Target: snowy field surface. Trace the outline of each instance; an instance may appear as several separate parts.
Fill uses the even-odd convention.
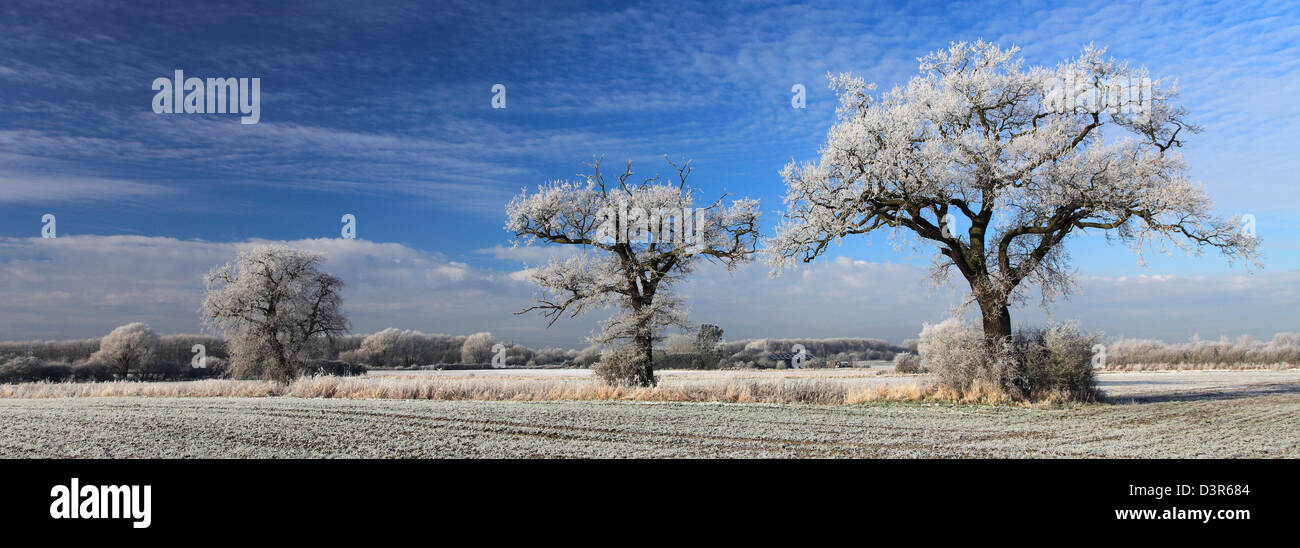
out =
[[[251,398],[147,397],[0,399],[0,456],[49,458],[200,457],[614,457],[1265,457],[1300,458],[1300,371],[1266,371],[1123,373],[1101,375],[1101,385],[1112,397],[1111,403],[1061,409],[962,405],[884,403],[848,406],[682,403],[359,400],[276,397]],[[849,383],[916,382],[918,377],[877,376],[864,370],[830,370],[739,372],[664,371],[664,383],[715,375],[815,375]],[[464,375],[585,380],[580,370],[416,372],[420,375]]]

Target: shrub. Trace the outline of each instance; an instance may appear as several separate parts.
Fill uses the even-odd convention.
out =
[[[981,392],[1000,392],[1015,400],[1050,400],[1095,401],[1100,397],[1091,360],[1092,347],[1101,337],[1097,334],[1083,334],[1075,323],[1055,324],[1046,328],[1020,328],[998,348],[988,349],[980,329],[955,317],[938,324],[927,324],[923,329],[918,346],[921,364],[933,373],[939,387],[964,393]]]
[[[988,379],[991,359],[986,349],[982,333],[978,328],[957,318],[950,318],[937,324],[924,324],[918,344],[918,350],[921,366],[932,372],[937,384],[941,387],[964,392],[970,390],[979,380],[1001,386],[1000,379]]]
[[[1078,401],[1096,401],[1100,395],[1096,387],[1095,371],[1092,362],[1092,348],[1101,337],[1097,334],[1086,334],[1081,332],[1077,324],[1070,322],[1053,325],[1046,329],[1021,329],[1016,338],[1021,341],[1016,347],[1024,349],[1017,354],[1017,361],[1022,364],[1024,384],[1023,388],[1030,399],[1060,399]]]
[[[192,368],[187,364],[184,366],[174,363],[164,362],[150,362],[139,366],[134,375],[138,380],[153,381],[158,381],[183,378],[187,375],[185,370]]]
[[[593,368],[594,374],[607,384],[614,386],[640,386],[642,372],[645,366],[644,358],[636,348],[631,346],[623,346],[603,353],[600,361]],[[655,375],[651,381],[651,385],[657,384],[659,376]]]
[[[309,376],[353,376],[364,375],[368,369],[363,365],[357,364],[351,364],[346,362],[334,360],[310,360],[304,365],[303,374]]]
[[[86,362],[76,364],[71,367],[71,380],[81,382],[94,382],[109,381],[114,379],[116,375],[116,371],[114,367],[108,364],[95,362],[86,361]]]
[[[912,374],[924,372],[921,366],[920,357],[916,354],[908,352],[896,354],[893,361],[895,373]]]
[[[55,363],[47,363],[39,358],[28,356],[9,358],[0,368],[0,382],[14,383],[18,382],[61,381],[71,376],[71,365]]]
[[[205,365],[208,372],[208,376],[212,378],[225,378],[229,377],[229,362],[221,357],[207,356]]]

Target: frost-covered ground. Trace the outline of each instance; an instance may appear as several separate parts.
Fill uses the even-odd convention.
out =
[[[608,402],[516,402],[361,400],[278,398],[80,398],[0,401],[0,456],[16,457],[792,457],[1300,457],[1300,371],[1125,373],[1102,375],[1102,386],[1121,402],[1070,409],[902,404],[827,407],[817,406]],[[820,372],[844,375],[845,382],[869,382],[900,377],[850,376],[851,370]],[[690,375],[724,373],[681,372]]]

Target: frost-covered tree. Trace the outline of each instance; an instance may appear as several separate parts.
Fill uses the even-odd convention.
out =
[[[1190,180],[1179,152],[1184,137],[1200,130],[1185,120],[1186,110],[1172,103],[1177,90],[1089,46],[1079,57],[1052,68],[1024,68],[1015,48],[1004,50],[987,42],[958,43],[920,59],[920,74],[887,94],[873,95],[874,86],[846,74],[831,79],[840,99],[837,122],[830,131],[818,162],[785,166],[787,212],[768,248],[774,271],[818,257],[834,240],[884,229],[939,248],[933,277],[940,282],[954,268],[969,284],[971,301],[980,307],[986,344],[992,344],[1011,334],[1010,305],[1022,303],[1029,287],[1039,287],[1044,306],[1057,296],[1068,295],[1074,284],[1063,244],[1068,237],[1091,230],[1127,244],[1141,255],[1145,248],[1166,251],[1171,246],[1196,254],[1211,248],[1233,259],[1253,261],[1258,241],[1241,230],[1238,220],[1215,217],[1205,192]]]
[[[206,277],[207,295],[201,308],[205,323],[227,337],[231,374],[243,378],[262,378],[285,382],[299,373],[314,345],[348,331],[348,323],[341,309],[342,280],[320,270],[321,255],[284,246],[262,246],[240,254],[235,261],[213,269]]]
[[[697,340],[696,336],[686,333],[679,333],[666,336],[662,345],[664,351],[671,354],[683,354],[692,353],[697,350]]]
[[[120,378],[125,379],[131,370],[151,363],[157,355],[160,342],[159,336],[146,324],[139,322],[134,322],[116,328],[101,340],[99,349],[90,356],[90,362],[111,365],[116,369]]]
[[[415,364],[419,359],[421,341],[424,337],[420,333],[410,330],[403,330],[390,327],[366,337],[361,344],[360,353],[373,365],[384,367],[408,367]]]
[[[552,244],[584,246],[586,252],[564,259],[557,259],[532,272],[532,279],[546,291],[536,304],[520,312],[541,311],[552,323],[567,312],[572,318],[593,309],[617,306],[621,312],[612,316],[592,339],[597,345],[629,340],[640,362],[625,370],[633,372],[620,382],[644,386],[654,385],[652,346],[666,326],[686,326],[685,314],[670,287],[691,272],[701,259],[719,262],[730,269],[753,259],[757,243],[758,201],[737,199],[724,206],[725,195],[710,204],[698,206],[694,197],[699,191],[686,185],[692,170],[688,162],[679,166],[669,162],[676,172],[674,181],[662,181],[656,176],[634,182],[630,161],[615,181],[607,181],[597,160],[589,164],[591,172],[578,181],[554,181],[539,186],[536,193],[523,192],[508,203],[506,229],[515,235],[515,245]]]
[[[722,328],[716,325],[710,324],[702,324],[699,328],[695,342],[697,351],[703,354],[708,354],[716,352],[722,338],[724,332]]]
[[[485,332],[473,334],[466,338],[462,346],[461,353],[461,362],[467,364],[479,364],[490,363],[493,355],[492,349],[494,345],[495,341],[491,333]]]

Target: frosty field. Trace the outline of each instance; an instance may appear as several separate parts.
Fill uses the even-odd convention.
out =
[[[1112,403],[1062,409],[936,404],[888,403],[842,406],[637,402],[555,402],[310,399],[290,397],[238,398],[111,397],[0,399],[0,456],[37,458],[356,457],[1036,457],[1300,457],[1300,371],[1180,372],[1101,374],[1100,385],[1112,398]],[[761,372],[757,375],[809,375],[854,383],[915,381],[915,377],[880,376],[861,370]],[[426,372],[421,375],[459,375],[567,378],[583,371]],[[712,375],[728,375],[724,372],[664,372],[665,382]]]

